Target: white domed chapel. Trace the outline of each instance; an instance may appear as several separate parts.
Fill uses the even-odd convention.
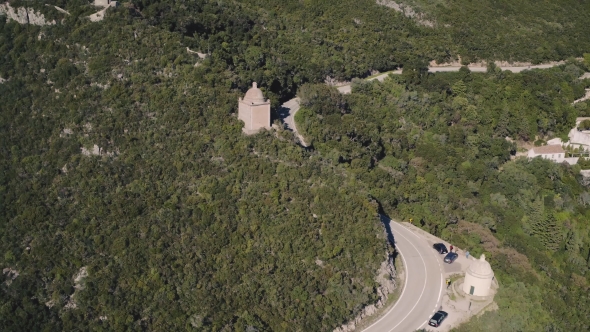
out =
[[[490,289],[494,275],[490,263],[485,260],[485,255],[482,254],[479,260],[474,260],[467,269],[463,285],[463,291],[467,294],[478,296],[485,296],[489,295]]]

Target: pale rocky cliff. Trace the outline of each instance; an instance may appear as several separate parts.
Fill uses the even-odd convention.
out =
[[[393,255],[388,252],[386,260],[382,262],[381,266],[376,275],[375,280],[379,285],[377,292],[379,296],[379,299],[376,304],[372,304],[364,307],[358,315],[351,321],[333,330],[333,332],[350,332],[355,330],[357,325],[364,319],[374,314],[378,309],[383,307],[388,299],[388,295],[394,291],[397,287],[396,276],[397,278],[397,272],[395,268]]]
[[[9,3],[0,4],[0,15],[4,15],[7,16],[9,21],[13,20],[21,24],[30,24],[42,26],[47,25],[52,25],[56,24],[55,20],[47,22],[44,15],[29,8],[22,7],[16,8],[12,7]]]
[[[401,13],[407,17],[415,19],[419,24],[430,27],[434,27],[434,23],[432,21],[425,19],[424,14],[416,12],[412,7],[396,2],[392,0],[376,0],[377,4],[394,9],[396,11]]]

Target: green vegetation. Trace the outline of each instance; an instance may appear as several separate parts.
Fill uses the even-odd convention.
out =
[[[560,306],[537,324],[577,330],[584,315],[588,241],[587,220],[590,195],[576,183],[577,169],[541,162],[507,162],[515,147],[503,137],[533,140],[536,135],[562,134],[578,115],[590,115],[587,103],[570,104],[590,83],[575,80],[586,68],[574,62],[553,70],[515,75],[490,68],[488,75],[461,73],[429,76],[424,68],[429,60],[447,61],[460,53],[466,59],[558,60],[579,55],[586,45],[586,28],[575,19],[564,25],[568,38],[518,38],[519,48],[473,30],[448,34],[459,26],[428,28],[370,0],[131,1],[108,10],[106,20],[93,24],[85,17],[97,10],[83,0],[46,2],[71,12],[69,16],[39,2],[12,1],[12,6],[31,6],[59,24],[41,27],[15,24],[0,17],[0,77],[8,80],[0,85],[0,266],[19,273],[5,272],[0,287],[0,329],[13,331],[68,330],[328,331],[354,317],[364,305],[376,302],[374,275],[388,248],[376,215],[381,209],[405,219],[411,215],[430,231],[478,253],[487,252],[507,290],[525,289],[513,303],[505,292],[502,308],[515,303],[527,309],[544,289],[548,294],[538,309],[520,313],[523,320],[551,311],[548,302]],[[258,82],[275,107],[300,91],[304,108],[296,117],[316,148],[304,151],[296,146],[293,134],[283,129],[246,138],[235,116],[237,100],[254,81]],[[354,94],[345,97],[320,83],[327,78],[346,79],[401,67],[405,70],[397,82],[354,83]],[[588,12],[580,2],[574,14],[583,18]],[[564,312],[566,305],[578,301],[583,308]],[[507,24],[497,31],[507,35],[515,27]],[[187,48],[209,54],[204,60]]]
[[[215,53],[196,67],[197,57],[187,53],[180,34],[153,26],[123,7],[99,25],[73,19],[55,27],[22,26],[0,20],[1,72],[10,80],[0,85],[0,254],[0,267],[16,270],[19,275],[9,284],[10,275],[5,274],[0,289],[0,331],[116,330],[217,331],[274,330],[329,331],[354,316],[363,306],[377,301],[375,271],[386,258],[386,241],[377,214],[378,204],[350,180],[315,155],[296,147],[292,133],[282,131],[245,138],[234,115],[239,91],[231,89],[234,77],[227,72],[227,63]],[[97,144],[102,155],[82,155],[81,148],[91,150]],[[75,283],[74,278],[84,266],[89,275]],[[255,73],[238,71],[249,81]]]
[[[413,0],[398,0],[397,2],[412,6],[415,10],[424,14],[426,18],[434,22],[438,30],[445,31],[458,47],[457,52],[465,64],[478,59],[485,59],[542,62],[553,61],[571,56],[579,57],[590,49],[590,39],[585,36],[590,35],[590,2],[571,0],[547,1],[540,2],[532,0],[508,1],[483,0],[477,1]]]
[[[578,128],[581,130],[590,130],[590,120],[586,119],[588,120],[582,120],[578,126]]]
[[[550,135],[568,132],[579,112],[570,104],[584,87],[577,78],[585,67],[579,63],[570,63],[550,70],[537,70],[514,74],[490,68],[487,73],[471,73],[467,70],[441,74],[417,74],[420,70],[389,78],[382,83],[361,81],[354,84],[352,95],[340,95],[324,85],[305,85],[300,92],[303,108],[297,123],[323,157],[349,170],[382,205],[385,211],[403,220],[414,219],[425,229],[478,256],[484,252],[489,259],[502,286],[496,298],[501,310],[485,314],[458,331],[498,331],[587,330],[588,300],[588,274],[590,251],[590,193],[577,181],[579,168],[556,164],[543,159],[509,161],[516,147],[504,138],[530,140],[535,134]]]

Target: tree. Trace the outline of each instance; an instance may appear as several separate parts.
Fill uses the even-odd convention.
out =
[[[422,57],[415,57],[404,63],[402,71],[402,77],[407,85],[417,85],[421,83],[428,75],[428,62]]]
[[[462,80],[458,80],[460,81],[455,82],[452,87],[452,91],[455,96],[464,96],[467,91],[467,87],[463,81]]]
[[[588,119],[581,121],[579,125],[578,124],[578,129],[581,130],[590,130],[590,120]]]
[[[547,213],[545,217],[537,221],[533,226],[533,230],[534,234],[545,247],[546,248],[551,251],[555,251],[559,249],[559,246],[561,242],[561,233],[559,228],[555,217],[553,213]]]

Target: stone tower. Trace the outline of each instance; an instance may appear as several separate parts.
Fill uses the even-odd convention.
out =
[[[238,101],[239,106],[238,113],[238,118],[245,123],[243,130],[246,134],[253,134],[257,132],[261,129],[270,129],[271,125],[270,110],[270,101],[265,99],[261,90],[257,88],[257,84],[255,81],[252,87],[246,93],[243,99],[241,97]]]

